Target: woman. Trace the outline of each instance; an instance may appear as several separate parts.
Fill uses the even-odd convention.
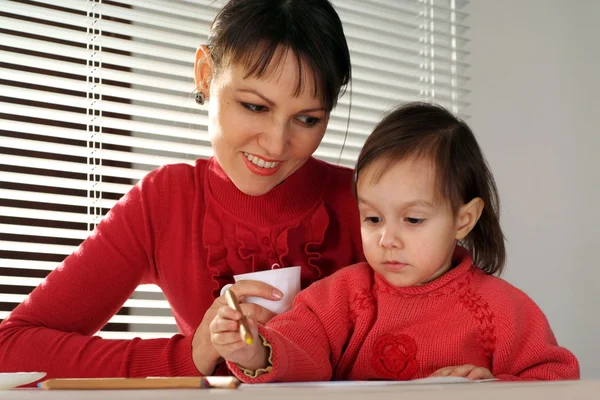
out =
[[[330,112],[350,78],[349,52],[339,17],[327,0],[230,0],[215,18],[207,44],[198,49],[195,62],[196,100],[200,105],[208,101],[210,135],[215,156],[208,160],[198,160],[195,165],[168,165],[150,173],[116,204],[90,237],[72,254],[0,325],[0,371],[45,371],[48,377],[181,376],[218,374],[226,371],[210,341],[209,324],[225,301],[219,296],[220,288],[231,281],[233,275],[280,266],[302,265],[302,283],[304,287],[344,266],[363,260],[357,212],[351,189],[352,172],[311,158],[324,136]],[[105,340],[93,335],[113,316],[141,282],[158,284],[171,305],[180,333],[168,339]],[[257,296],[275,300],[282,294],[267,284],[246,281],[232,286],[238,296]],[[244,304],[244,311],[263,324],[273,317],[272,312],[252,304]]]

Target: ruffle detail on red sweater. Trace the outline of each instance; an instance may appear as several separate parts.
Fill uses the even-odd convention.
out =
[[[306,286],[340,267],[322,258],[325,236],[331,220],[323,199],[329,177],[330,168],[327,164],[312,158],[283,182],[264,195],[252,196],[242,193],[233,183],[215,159],[210,158],[205,171],[206,190],[204,198],[206,210],[203,226],[203,243],[207,250],[207,266],[214,282],[213,293],[217,297],[222,286],[233,281],[233,275],[269,269],[275,262],[282,267],[302,265],[302,287]]]
[[[256,232],[252,230],[249,226],[241,224],[235,224],[235,237],[240,246],[238,248],[238,253],[241,258],[251,264],[251,270],[245,272],[252,272],[257,271],[256,256],[261,250],[256,237]]]
[[[300,225],[301,221],[298,221],[297,223],[283,230],[277,237],[274,244],[280,263],[286,266],[290,266],[289,261],[287,257],[290,251],[288,242],[289,232],[297,229]]]
[[[212,293],[214,298],[220,296],[220,290],[226,283],[231,283],[233,274],[227,262],[227,258],[228,250],[225,243],[221,222],[224,213],[215,209],[205,214],[203,226],[203,237],[204,245],[207,251],[207,257],[206,264],[210,270],[213,283]]]
[[[310,229],[306,230],[310,235],[304,247],[305,254],[307,255],[307,265],[311,268],[311,272],[309,280],[312,282],[319,279],[324,276],[322,269],[318,262],[321,260],[321,255],[320,251],[324,240],[326,231],[330,221],[330,217],[324,204],[322,202],[312,215],[309,222],[310,224]]]
[[[322,247],[330,220],[329,214],[323,202],[321,202],[308,218],[306,218],[282,230],[276,239],[274,245],[281,265],[286,267],[293,266],[294,262],[291,256],[298,260],[297,253],[302,252],[303,257],[306,261],[302,273],[302,287],[306,287],[323,276],[328,275],[323,271],[332,267],[320,264]],[[294,243],[290,243],[290,237],[294,237]],[[293,245],[302,247],[294,248],[289,247]]]
[[[233,275],[269,269],[272,265],[266,263],[260,266],[256,258],[262,250],[259,244],[263,238],[258,230],[249,225],[236,220],[216,207],[212,207],[210,212],[206,212],[203,228],[204,244],[207,250],[207,265],[210,271],[214,283],[212,291],[215,297],[219,296],[221,287],[228,283],[233,283]],[[322,201],[313,212],[303,220],[297,221],[289,226],[282,229],[275,239],[274,244],[279,265],[283,267],[294,266],[290,256],[292,250],[297,258],[298,251],[302,252],[306,263],[302,271],[302,286],[305,287],[322,277],[329,274],[328,269],[336,266],[321,265],[321,255],[322,247],[330,219],[328,212]],[[227,259],[235,254],[242,262],[231,262]],[[224,239],[234,235],[235,241]],[[292,237],[295,243],[289,243]],[[242,268],[249,264],[251,268]]]

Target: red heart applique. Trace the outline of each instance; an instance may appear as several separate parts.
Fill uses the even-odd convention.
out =
[[[372,363],[373,368],[377,371],[381,378],[397,380],[408,380],[412,378],[418,369],[418,363],[416,359],[417,346],[415,342],[411,337],[401,334],[387,334],[379,337],[375,342]]]

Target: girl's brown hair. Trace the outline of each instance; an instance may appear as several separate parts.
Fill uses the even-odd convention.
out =
[[[503,269],[506,257],[504,239],[499,220],[499,199],[496,183],[474,135],[468,125],[441,106],[429,103],[413,102],[396,109],[380,122],[366,141],[360,153],[355,170],[355,188],[362,172],[377,161],[377,172],[373,175],[376,180],[395,163],[413,157],[424,157],[430,159],[435,164],[437,191],[438,195],[447,200],[456,215],[461,205],[479,197],[484,201],[484,207],[480,219],[461,244],[471,252],[475,264],[487,273],[500,275]]]

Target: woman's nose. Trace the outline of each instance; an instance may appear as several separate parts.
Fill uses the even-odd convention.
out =
[[[272,123],[259,137],[259,145],[267,151],[268,155],[274,158],[279,157],[285,153],[289,144],[289,129],[287,123]]]

